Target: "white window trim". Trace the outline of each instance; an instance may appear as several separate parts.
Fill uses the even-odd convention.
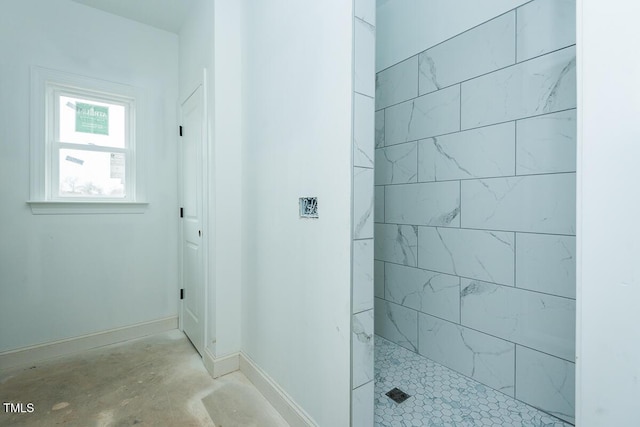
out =
[[[31,147],[30,158],[30,198],[27,202],[30,206],[33,214],[90,214],[113,213],[143,213],[148,205],[146,198],[145,177],[145,147],[142,130],[144,126],[145,98],[141,90],[130,86],[54,70],[33,66],[31,70],[30,141]],[[65,199],[52,196],[49,188],[51,171],[51,151],[47,139],[48,131],[47,127],[53,123],[48,116],[47,87],[49,83],[57,85],[100,93],[114,94],[135,100],[135,120],[131,120],[133,138],[132,142],[133,154],[130,159],[132,173],[130,178],[132,182],[126,186],[131,195],[125,200],[74,198]]]

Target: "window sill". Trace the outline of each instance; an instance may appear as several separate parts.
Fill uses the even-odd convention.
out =
[[[32,214],[37,215],[64,214],[141,214],[145,212],[148,207],[148,203],[144,202],[103,201],[26,201],[31,208]]]

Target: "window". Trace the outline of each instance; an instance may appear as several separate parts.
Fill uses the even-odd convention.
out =
[[[139,211],[147,204],[142,202],[142,192],[138,174],[140,153],[136,129],[136,111],[140,98],[135,89],[127,86],[34,67],[32,71],[32,189],[30,204],[34,213],[77,213],[126,212]]]

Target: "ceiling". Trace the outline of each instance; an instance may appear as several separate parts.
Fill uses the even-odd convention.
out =
[[[188,10],[194,5],[194,0],[73,0],[74,2],[82,4],[110,13],[174,33],[178,34],[182,24],[187,16]]]

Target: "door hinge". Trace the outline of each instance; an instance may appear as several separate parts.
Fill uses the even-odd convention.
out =
[[[180,300],[183,300],[184,298],[184,288],[180,289]]]
[[[179,214],[180,218],[183,218],[184,214],[184,209],[185,208],[181,207],[180,208]]]
[[[183,126],[179,126],[179,136],[183,136]]]

